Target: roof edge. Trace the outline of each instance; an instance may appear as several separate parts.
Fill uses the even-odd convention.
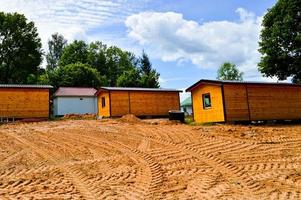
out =
[[[233,84],[246,85],[267,85],[278,86],[301,87],[301,84],[290,83],[280,82],[260,82],[236,81],[218,80],[200,79],[202,80],[200,80],[185,90],[187,92],[191,92],[194,88],[199,86],[202,83],[217,85]]]
[[[53,97],[95,97],[96,95],[97,94],[91,95],[55,95],[54,93]]]
[[[52,89],[53,87],[54,86],[48,85],[38,85],[22,84],[0,84],[0,88],[19,88],[34,89]]]
[[[223,83],[222,81],[216,80],[202,79],[198,81],[189,87],[184,91],[189,92],[190,92],[196,87],[203,82],[206,83],[216,85],[222,85]]]
[[[103,92],[114,91],[130,91],[147,92],[179,92],[177,93],[183,92],[182,90],[172,89],[156,88],[149,88],[133,87],[100,87],[96,93],[95,95],[98,95],[100,92],[105,91]]]

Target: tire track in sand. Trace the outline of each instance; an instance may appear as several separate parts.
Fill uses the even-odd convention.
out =
[[[150,155],[137,149],[134,149],[120,142],[116,141],[116,139],[112,141],[111,139],[101,137],[102,146],[104,142],[108,145],[121,151],[127,155],[134,160],[138,161],[138,163],[142,164],[147,168],[142,173],[142,177],[138,178],[141,183],[133,187],[129,190],[125,190],[121,189],[118,191],[124,196],[129,199],[163,199],[160,191],[160,187],[163,182],[163,173],[160,164],[155,161]],[[96,144],[99,142],[94,140],[96,139],[86,135],[81,135],[76,133],[79,137],[85,138],[85,141],[90,141]],[[101,196],[101,198],[105,198],[105,196]]]
[[[59,168],[62,173],[66,175],[66,179],[73,183],[75,186],[85,199],[90,200],[98,199],[94,192],[90,192],[96,188],[91,188],[89,187],[89,183],[87,183],[85,177],[78,173],[74,168],[66,166],[60,166]],[[42,157],[46,160],[47,160],[53,163],[57,163],[55,158],[50,152],[46,152],[45,150],[40,148],[33,143],[32,143],[25,139],[20,137],[17,135],[13,133],[9,132],[10,133],[5,133],[16,140],[23,145],[29,148]]]
[[[216,169],[226,177],[231,180],[235,179],[234,180],[237,184],[241,185],[244,191],[249,197],[254,199],[258,198],[261,194],[260,189],[261,187],[259,183],[250,177],[238,167],[230,163],[226,162],[222,160],[218,157],[208,151],[206,152],[193,146],[200,144],[187,144],[175,143],[171,141],[165,140],[167,139],[158,138],[149,134],[149,130],[147,133],[142,129],[139,128],[137,132],[137,128],[134,135],[128,130],[126,134],[131,136],[149,139],[152,141],[166,145],[176,147],[174,148],[180,149],[187,153],[187,154],[192,155],[207,164],[211,167]],[[138,132],[145,133],[143,134],[136,133]]]

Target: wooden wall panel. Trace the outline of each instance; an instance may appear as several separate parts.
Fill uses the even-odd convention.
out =
[[[111,116],[122,116],[130,113],[129,106],[129,92],[127,91],[111,91],[110,99],[111,107]]]
[[[224,113],[222,97],[222,93],[221,86],[215,85],[202,85],[195,89],[194,89],[192,93],[193,107],[194,120],[201,123],[208,122],[222,122],[225,120],[224,117]],[[211,101],[211,108],[207,109],[203,109],[203,104],[202,95],[207,93],[210,93]]]
[[[103,92],[99,94],[98,97],[97,102],[98,100],[98,116],[109,117],[110,115],[110,103],[109,92]],[[102,107],[102,97],[106,98],[105,99],[105,107]]]
[[[177,92],[143,92],[131,91],[130,94],[130,113],[134,114],[138,116],[145,116],[149,115],[154,116],[167,116],[169,110],[179,110],[179,104],[180,106],[179,97],[179,93]]]
[[[49,89],[36,89],[14,88],[0,88],[0,117],[4,117],[27,118],[33,118],[37,117],[44,118],[49,117]]]
[[[252,85],[248,85],[249,103],[250,110],[251,120],[274,120],[281,119],[286,120],[293,119],[301,119],[301,87],[282,86]]]
[[[224,85],[224,96],[226,113],[226,117],[227,121],[242,121],[249,120],[249,116],[247,94],[246,86],[244,85]]]

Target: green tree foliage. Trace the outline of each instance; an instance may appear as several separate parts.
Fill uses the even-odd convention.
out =
[[[231,64],[230,62],[226,62],[222,64],[218,70],[217,80],[233,80],[242,81],[243,79],[243,73],[238,70],[235,64]]]
[[[271,77],[275,76],[281,80],[284,80],[288,77],[293,77],[293,82],[301,82],[301,0],[278,0],[275,6],[272,7],[264,17],[262,25],[263,25],[263,29],[261,33],[261,40],[259,43],[260,47],[259,51],[260,51],[262,55],[260,63],[258,65],[261,72],[266,76]]]
[[[55,84],[56,87],[61,86],[68,86],[87,87],[93,87],[97,88],[105,83],[106,85],[104,77],[101,76],[98,71],[87,64],[77,63],[73,64],[69,64],[65,66],[61,67],[58,68],[53,78],[56,85]]]
[[[118,77],[122,75],[125,71],[132,70],[133,67],[135,67],[135,58],[134,54],[131,53],[126,51],[122,51],[120,48],[113,46],[114,47],[109,47],[106,51],[106,64],[105,69],[106,67],[108,80],[110,86],[116,86]]]
[[[61,35],[57,33],[53,33],[51,37],[51,40],[48,41],[48,52],[46,56],[47,65],[46,67],[47,71],[56,69],[58,66],[62,53],[63,50],[67,43],[67,40]]]
[[[140,77],[141,79],[138,69],[134,68],[133,68],[126,71],[125,71],[118,77],[116,86],[123,87],[136,87],[140,86]]]
[[[38,80],[39,83],[48,83],[52,85],[56,88],[62,85],[69,86],[88,86],[92,87],[109,86],[136,87],[159,87],[159,81],[158,83],[159,74],[153,69],[148,57],[144,52],[141,58],[137,58],[133,53],[123,50],[115,46],[108,46],[98,41],[88,44],[83,41],[79,41],[75,40],[75,41],[65,46],[61,52],[61,56],[57,56],[56,58],[60,58],[58,67],[51,67],[52,70],[47,70],[47,73],[40,76]],[[99,77],[100,81],[95,81],[96,79],[92,77],[91,71],[96,72],[98,75],[94,77]],[[62,39],[57,42],[49,43],[63,44]],[[94,80],[94,82],[89,82],[89,79]],[[53,39],[53,41],[57,41],[59,39]],[[61,47],[64,45],[55,45]],[[77,67],[81,69],[76,70]],[[95,83],[101,83],[98,85]],[[84,72],[89,72],[88,74]]]
[[[0,83],[25,83],[34,81],[39,72],[39,66],[42,60],[41,41],[38,35],[37,30],[33,22],[28,22],[24,15],[13,13],[14,14],[0,12]]]
[[[107,59],[106,54],[107,46],[104,44],[98,41],[94,42],[93,42],[89,45],[88,52],[88,63],[99,71],[100,74],[107,75],[107,70],[106,63]]]
[[[87,64],[88,62],[88,53],[89,55],[88,49],[88,45],[83,41],[81,41],[75,40],[73,43],[69,44],[63,49],[59,64],[61,66],[65,66],[70,64],[79,63]]]
[[[149,59],[147,54],[143,51],[142,56],[140,59],[140,69],[141,73],[140,84],[138,84],[142,87],[153,88],[160,88],[159,79],[160,74],[154,69],[153,70],[152,65]]]

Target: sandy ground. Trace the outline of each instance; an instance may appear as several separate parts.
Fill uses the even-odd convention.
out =
[[[240,126],[236,125],[196,126],[180,125],[156,122],[148,124],[141,122],[131,123],[121,120],[66,120],[60,121],[4,125],[0,126],[0,199],[301,199],[301,125],[265,126]]]

